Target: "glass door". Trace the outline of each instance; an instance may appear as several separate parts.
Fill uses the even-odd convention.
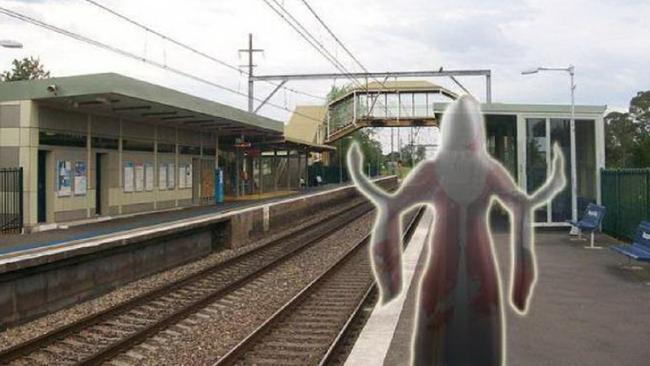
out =
[[[565,175],[567,183],[563,191],[558,194],[551,202],[551,222],[560,223],[571,220],[572,208],[571,185],[571,172],[573,168],[571,164],[570,128],[570,119],[564,119],[550,118],[550,132],[551,146],[557,142],[564,156],[565,165]],[[552,158],[547,155],[548,161]]]
[[[526,118],[526,184],[527,192],[531,193],[538,189],[545,182],[547,175],[548,150],[550,145],[547,132],[547,122],[545,118]],[[536,210],[534,216],[535,222],[548,222],[548,204]]]

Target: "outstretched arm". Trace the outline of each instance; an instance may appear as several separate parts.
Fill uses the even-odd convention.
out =
[[[532,293],[536,278],[536,261],[534,252],[533,231],[533,210],[551,199],[563,189],[565,184],[564,169],[564,159],[559,147],[554,145],[554,156],[551,174],[543,186],[529,197],[519,189],[505,169],[499,165],[493,180],[495,190],[499,198],[512,211],[512,252],[510,288],[511,304],[518,313],[523,314],[527,312],[530,297]]]
[[[359,190],[371,200],[377,207],[378,211],[371,240],[371,258],[376,281],[380,292],[380,300],[382,304],[389,302],[400,294],[402,290],[402,243],[401,212],[430,197],[426,192],[433,192],[434,182],[430,182],[433,178],[431,172],[424,163],[419,165],[404,181],[401,188],[394,194],[389,194],[378,187],[362,173],[362,157],[357,144],[353,144],[348,154],[348,167],[352,178]]]

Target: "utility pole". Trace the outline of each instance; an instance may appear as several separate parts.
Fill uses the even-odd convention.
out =
[[[248,65],[241,65],[248,68],[248,112],[253,113],[254,111],[254,74],[253,70],[257,65],[254,64],[254,53],[259,52],[263,52],[263,49],[253,49],[253,37],[252,33],[249,33],[249,43],[247,49],[239,49],[239,53],[248,53]]]

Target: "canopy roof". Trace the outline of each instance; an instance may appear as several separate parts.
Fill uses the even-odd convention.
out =
[[[53,107],[82,112],[117,116],[125,120],[142,121],[161,125],[216,133],[221,136],[239,136],[244,134],[247,140],[281,136],[284,131],[284,123],[222,104],[150,83],[113,73],[104,73],[24,81],[0,82],[0,101],[34,100]]]

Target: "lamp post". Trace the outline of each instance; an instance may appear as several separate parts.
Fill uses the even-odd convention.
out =
[[[571,104],[570,131],[570,155],[571,169],[570,173],[571,191],[572,220],[577,220],[577,176],[576,157],[575,134],[575,91],[576,87],[575,80],[575,68],[572,64],[565,68],[559,68],[539,67],[532,69],[522,71],[521,75],[528,75],[537,73],[541,71],[553,71],[568,72],[570,76]]]
[[[7,48],[12,48],[19,49],[23,47],[22,43],[12,40],[0,40],[0,47]]]

